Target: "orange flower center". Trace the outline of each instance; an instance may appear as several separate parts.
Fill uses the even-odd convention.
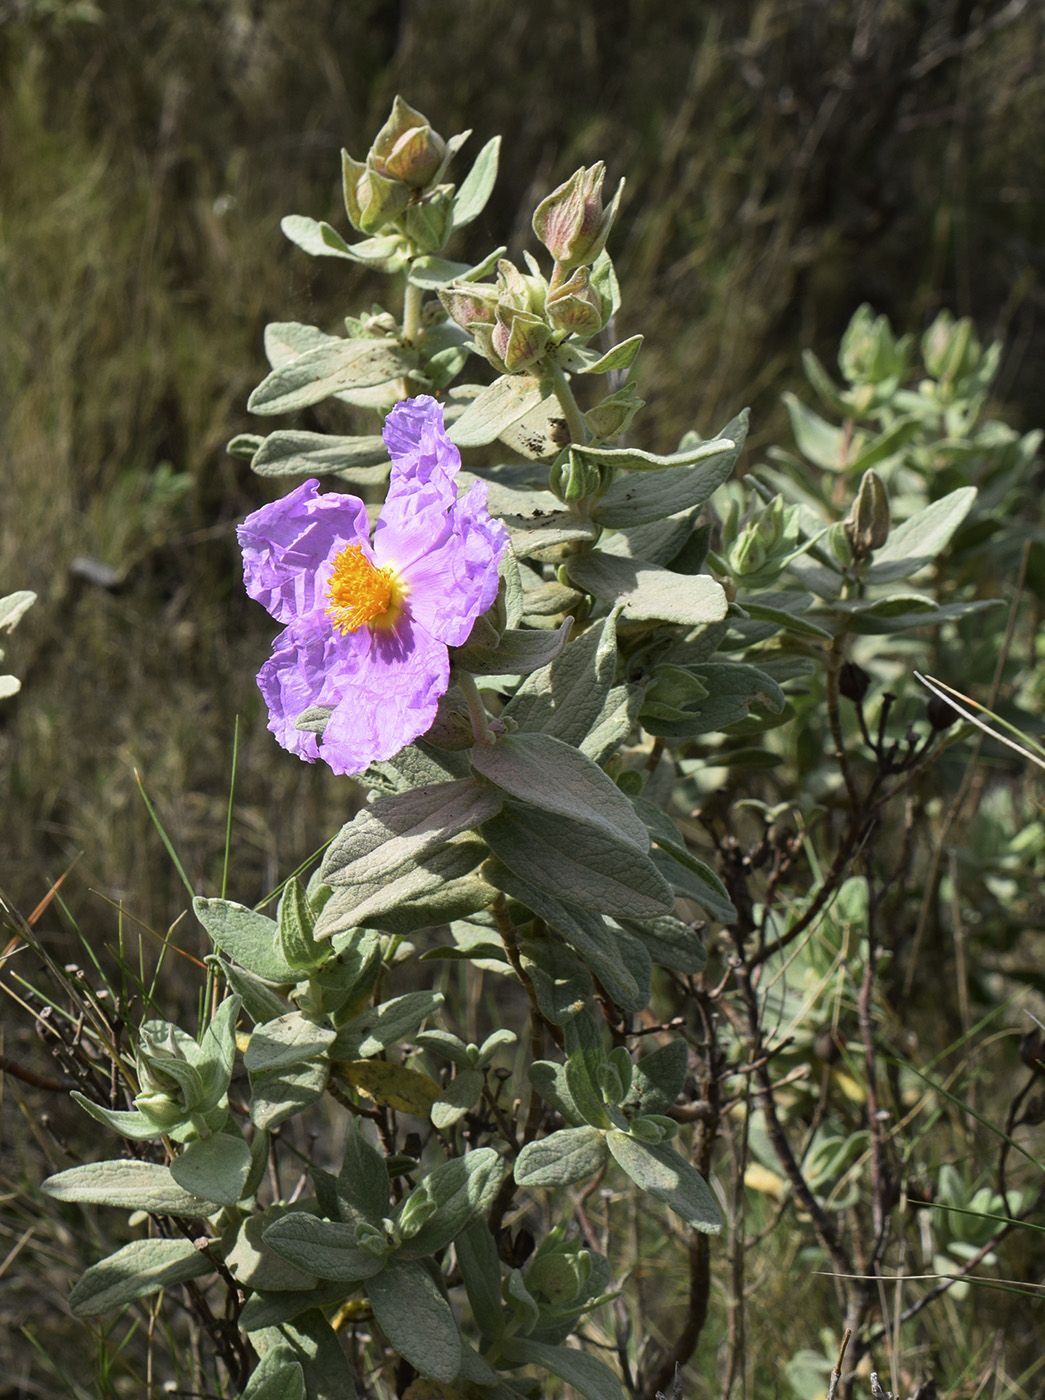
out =
[[[405,589],[397,579],[393,567],[378,568],[363,551],[359,544],[347,545],[336,557],[326,594],[328,602],[325,612],[332,620],[334,627],[344,636],[366,624],[381,630],[393,627],[402,612]]]

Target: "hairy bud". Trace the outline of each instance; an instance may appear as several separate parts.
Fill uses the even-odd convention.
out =
[[[532,226],[536,235],[552,255],[563,272],[594,261],[602,250],[618,209],[623,183],[619,185],[609,207],[604,209],[602,201],[602,188],[605,175],[605,165],[599,162],[588,169],[581,168],[540,203],[533,216]]]
[[[856,497],[848,515],[843,523],[856,561],[860,561],[885,544],[888,538],[890,529],[890,515],[887,491],[884,483],[875,471],[869,469],[864,474]]]

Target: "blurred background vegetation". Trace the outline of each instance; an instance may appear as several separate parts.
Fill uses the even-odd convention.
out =
[[[830,363],[852,311],[867,300],[900,331],[924,329],[940,306],[974,318],[982,338],[1005,340],[999,412],[1019,430],[1040,423],[1045,320],[1045,11],[1033,0],[546,0],[179,0],[0,0],[0,483],[0,594],[30,588],[40,596],[6,650],[24,689],[0,711],[0,888],[27,914],[73,861],[78,862],[36,927],[59,959],[81,956],[73,925],[99,949],[117,942],[121,901],[128,921],[163,935],[187,901],[135,784],[137,770],[196,890],[219,892],[235,720],[241,716],[230,896],[252,904],[324,842],[346,817],[345,784],[278,751],[253,681],[273,626],[243,595],[233,525],[272,491],[223,451],[233,433],[255,429],[243,406],[265,369],[261,331],[268,320],[303,320],[331,330],[380,292],[363,270],[306,259],[278,231],[283,214],[303,213],[343,227],[338,150],[362,156],[398,91],[444,134],[473,127],[465,160],[496,132],[505,135],[500,182],[485,213],[450,254],[465,261],[506,238],[518,258],[536,201],[580,164],[606,160],[610,185],[626,175],[625,205],[610,242],[625,297],[619,336],[644,333],[645,448],[667,451],[689,427],[709,434],[745,403],[752,405],[751,454],[789,436],[779,394],[799,381],[803,346]]]

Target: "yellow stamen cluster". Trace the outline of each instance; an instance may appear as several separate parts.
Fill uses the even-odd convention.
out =
[[[343,636],[355,631],[365,624],[392,625],[401,610],[401,602],[392,567],[378,568],[367,556],[359,544],[346,546],[336,557],[326,594],[329,604],[325,611]]]

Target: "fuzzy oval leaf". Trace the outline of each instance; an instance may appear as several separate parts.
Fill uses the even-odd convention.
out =
[[[302,1064],[294,1064],[277,1071],[251,1075],[251,1097],[250,1110],[252,1120],[258,1128],[272,1128],[300,1112],[321,1097],[325,1090],[329,1075],[329,1065],[324,1057]]]
[[[167,1130],[166,1125],[158,1125],[148,1116],[136,1110],[128,1111],[108,1109],[94,1102],[74,1089],[69,1096],[93,1118],[131,1140],[138,1141],[146,1141],[161,1138]]]
[[[595,1355],[571,1347],[555,1346],[528,1337],[514,1339],[501,1345],[501,1355],[509,1365],[520,1366],[536,1364],[563,1380],[587,1400],[624,1400],[624,1391],[619,1380],[612,1370]]]
[[[625,959],[622,939],[607,924],[604,918],[579,904],[553,897],[544,887],[523,879],[494,856],[484,867],[489,879],[498,888],[529,909],[546,923],[579,955],[585,966],[599,981],[614,1001],[624,1009],[638,1011],[645,1007],[649,1000],[651,967],[649,957]]]
[[[432,1277],[420,1263],[394,1258],[383,1271],[368,1282],[367,1292],[375,1318],[393,1349],[424,1376],[447,1383],[453,1381],[461,1367],[461,1339],[449,1304]]]
[[[463,834],[448,841],[441,839],[426,851],[420,864],[407,863],[394,875],[377,876],[365,883],[338,889],[324,907],[316,926],[316,938],[330,937],[350,927],[368,925],[386,929],[405,906],[420,905],[420,916],[411,926],[416,928],[465,916],[459,912],[443,912],[456,882],[471,874],[486,854],[484,844]],[[433,910],[433,917],[426,916],[429,903]],[[450,904],[453,908],[458,902],[451,899]],[[388,931],[403,932],[400,927]]]
[[[263,1236],[264,1244],[275,1253],[305,1273],[322,1279],[339,1282],[358,1282],[369,1278],[385,1266],[386,1258],[356,1244],[356,1225],[327,1221],[303,1212],[288,1212],[268,1227]]]
[[[538,380],[526,374],[506,374],[482,389],[448,431],[448,438],[459,447],[471,447],[484,445],[494,441],[501,431],[536,406],[544,396]]]
[[[152,1294],[162,1289],[213,1272],[215,1265],[207,1253],[196,1249],[191,1241],[180,1239],[147,1239],[134,1241],[86,1271],[69,1292],[69,1304],[74,1316],[92,1317]]]
[[[606,1134],[595,1127],[585,1126],[563,1129],[524,1147],[515,1162],[514,1171],[515,1180],[521,1186],[556,1187],[570,1184],[593,1176],[601,1169],[607,1159]]]
[[[41,1188],[54,1199],[114,1206],[130,1211],[141,1210],[160,1215],[198,1217],[212,1214],[217,1203],[186,1190],[176,1182],[169,1168],[157,1164],[120,1159],[83,1164],[48,1178]]]
[[[438,1130],[444,1130],[460,1120],[479,1101],[483,1086],[483,1074],[479,1069],[466,1068],[460,1070],[432,1106],[430,1113],[432,1123]]]
[[[301,1365],[288,1347],[274,1349],[263,1358],[250,1377],[246,1388],[242,1392],[241,1400],[305,1400],[305,1380]]]
[[[310,1062],[325,1053],[336,1037],[333,1028],[316,1023],[295,1010],[254,1029],[244,1055],[244,1063],[248,1071],[263,1073]]]
[[[498,796],[472,778],[421,787],[393,796],[381,797],[362,810],[339,832],[325,854],[320,878],[335,887],[349,885],[367,887],[381,881],[394,879],[411,870],[431,848],[493,816],[501,805]]]
[[[241,1199],[251,1166],[250,1148],[243,1139],[224,1133],[216,1133],[209,1138],[195,1140],[171,1163],[170,1172],[176,1183],[190,1193],[222,1206],[234,1205]]]
[[[386,1050],[400,1042],[413,1036],[426,1018],[434,1013],[444,1001],[443,993],[429,990],[407,993],[385,1001],[378,1008],[368,1011],[362,1019],[362,1028],[365,1034],[359,1045],[359,1058],[367,1058]]]
[[[605,831],[612,839],[623,840],[643,854],[649,849],[649,835],[629,800],[610,777],[576,748],[549,734],[518,733],[506,735],[493,744],[476,744],[469,753],[473,770],[513,797],[536,807]]]
[[[527,675],[548,665],[560,656],[569,638],[573,623],[573,618],[568,618],[555,630],[511,629],[503,632],[495,646],[466,644],[451,651],[452,664],[473,675]]]
[[[721,1231],[721,1216],[711,1191],[696,1169],[669,1145],[644,1142],[625,1133],[613,1130],[606,1135],[609,1151],[624,1171],[641,1189],[663,1202],[693,1229],[704,1233],[715,1234]]]
[[[891,531],[885,544],[874,553],[873,560],[865,574],[869,581],[879,583],[891,582],[909,576],[930,564],[944,549],[975,503],[977,492],[976,487],[966,486],[955,490],[917,513]]]
[[[193,900],[194,912],[217,948],[263,980],[277,984],[294,984],[298,979],[297,971],[287,964],[276,947],[278,926],[274,920],[232,901],[198,897]]]
[[[626,622],[665,621],[692,627],[725,619],[728,602],[721,586],[707,574],[678,574],[659,566],[594,550],[589,554],[572,557],[565,562],[570,579],[577,585],[601,600],[620,604],[622,620]]]
[[[449,1244],[474,1215],[482,1214],[491,1201],[509,1168],[493,1148],[482,1148],[468,1152],[462,1157],[452,1158],[435,1168],[415,1190],[437,1206],[437,1212],[400,1248],[399,1257],[407,1259],[424,1257],[435,1253]],[[405,1201],[397,1213],[397,1219],[406,1207]]]
[[[606,527],[616,529],[637,526],[661,520],[704,503],[731,473],[743,447],[747,432],[747,410],[733,420],[716,442],[717,450],[701,461],[673,467],[652,474],[630,475],[615,482],[593,508],[593,517]]]
[[[670,910],[673,904],[672,892],[648,856],[626,842],[609,838],[603,829],[577,823],[557,815],[519,804],[503,812],[480,829],[490,849],[507,867],[533,886],[594,912],[647,919]]]
[[[366,473],[360,480],[380,480],[389,470],[389,455],[382,438],[376,435],[350,437],[303,431],[279,430],[265,437],[251,457],[251,469],[260,476],[307,475],[321,473]]]
[[[269,1248],[264,1241],[264,1233],[273,1224],[292,1212],[305,1212],[306,1208],[301,1202],[291,1206],[276,1204],[257,1214],[247,1216],[240,1221],[234,1240],[225,1257],[226,1266],[239,1285],[259,1292],[270,1293],[294,1292],[300,1295],[315,1289],[318,1281],[315,1275],[298,1268]],[[301,1311],[309,1304],[301,1303]]]
[[[500,147],[500,136],[494,136],[483,146],[468,173],[461,182],[453,202],[453,231],[457,230],[472,222],[484,209],[492,191],[497,175]]]
[[[395,342],[360,338],[343,339],[335,338],[332,342],[319,345],[272,371],[252,393],[248,401],[248,411],[261,416],[288,413],[317,403],[340,392],[373,387],[408,374],[414,367],[416,357]]]
[[[707,964],[707,952],[698,930],[671,915],[664,915],[652,920],[621,920],[621,926],[641,941],[657,965],[685,974],[694,974],[702,971]]]

